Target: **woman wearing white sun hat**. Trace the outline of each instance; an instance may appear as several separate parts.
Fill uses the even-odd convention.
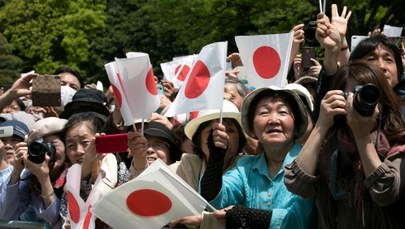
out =
[[[206,110],[200,111],[198,117],[188,122],[185,127],[185,134],[192,140],[194,147],[194,151],[198,154],[183,154],[180,161],[169,166],[194,189],[198,191],[200,179],[204,174],[209,159],[211,154],[219,154],[212,150],[221,150],[225,155],[223,162],[222,173],[224,173],[234,166],[239,158],[244,154],[244,147],[246,143],[246,137],[241,124],[241,114],[236,106],[230,101],[224,100],[222,112],[222,124],[219,123],[221,113],[219,109],[213,110]],[[201,215],[186,217],[172,224],[181,223],[190,226],[196,226],[200,228],[221,228],[223,227],[212,214],[205,212]],[[211,148],[212,143],[208,143],[208,139],[212,139],[212,132],[219,128],[222,130],[225,138],[229,139],[229,145],[227,149]]]
[[[183,154],[181,159],[182,160],[170,166],[176,171],[176,173],[180,176],[194,189],[198,191],[199,189],[199,181],[204,173],[210,153],[210,150],[207,146],[207,139],[214,123],[218,123],[221,115],[219,109],[214,110],[203,110],[199,112],[198,116],[187,123],[184,130],[187,137],[192,140],[196,154],[197,155],[189,154]],[[222,118],[223,118],[222,123],[227,129],[230,140],[232,143],[226,153],[224,165],[224,173],[235,164],[236,160],[243,152],[243,148],[246,142],[246,138],[241,125],[241,115],[237,107],[232,103],[226,100],[223,101]]]

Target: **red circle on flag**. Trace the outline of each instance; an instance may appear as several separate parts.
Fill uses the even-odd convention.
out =
[[[115,85],[111,84],[114,94],[115,98],[115,101],[118,106],[121,107],[122,103],[122,95],[121,95],[119,90],[118,89]]]
[[[204,92],[208,85],[210,81],[211,76],[207,66],[200,60],[198,60],[194,66],[194,67],[190,75],[185,88],[185,96],[192,99],[197,97],[201,95]]]
[[[84,229],[88,229],[91,222],[92,214],[91,210],[92,206],[93,205],[90,205],[87,210],[87,211],[84,222],[83,223],[83,227]]]
[[[275,76],[276,76],[280,69],[281,65],[281,59],[278,53],[274,48],[267,46],[262,46],[257,49],[256,50],[253,55],[253,61],[254,67],[256,71],[259,76],[265,79],[269,79],[274,77]]]
[[[68,208],[70,217],[72,221],[76,224],[79,222],[80,218],[80,208],[78,203],[76,199],[73,194],[69,191],[67,191]]]
[[[179,81],[184,81],[190,70],[190,67],[188,65],[184,64],[182,68],[182,65],[178,65],[175,69],[175,75],[178,75],[177,78]],[[179,73],[180,68],[181,70]]]
[[[127,205],[129,210],[134,213],[141,216],[155,216],[163,214],[170,210],[172,206],[172,203],[169,197],[162,193],[158,191],[150,189],[141,189],[136,191],[135,191],[128,195],[127,200]]]
[[[154,75],[152,69],[153,68],[150,68],[146,77],[145,81],[146,87],[150,94],[155,95],[157,95],[158,94],[157,87]]]

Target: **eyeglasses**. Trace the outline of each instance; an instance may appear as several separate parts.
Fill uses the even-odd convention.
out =
[[[160,150],[164,149],[165,145],[168,149],[169,148],[171,147],[167,144],[169,143],[163,142],[165,143],[149,143],[147,146],[147,148],[152,148],[156,150]]]

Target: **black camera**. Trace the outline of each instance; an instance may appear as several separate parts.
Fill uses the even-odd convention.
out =
[[[45,156],[47,153],[50,158],[50,161],[54,161],[55,159],[56,150],[53,144],[49,141],[45,141],[39,142],[40,141],[36,141],[31,143],[28,145],[28,159],[32,162],[38,164],[42,164],[45,160]]]
[[[316,47],[320,46],[320,44],[316,39],[316,35],[315,37],[316,31],[316,21],[310,21],[304,28],[305,43],[309,46],[312,47]]]
[[[374,112],[376,106],[380,99],[380,93],[378,89],[374,84],[370,83],[369,84],[361,85],[356,86],[353,91],[354,95],[353,100],[353,106],[357,112],[361,115],[365,117],[367,117],[371,116]]]

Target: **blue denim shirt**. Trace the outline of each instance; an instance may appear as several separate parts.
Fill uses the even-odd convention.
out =
[[[1,171],[0,172],[0,187],[4,181],[9,177],[13,170],[13,166],[11,164],[9,167]]]
[[[12,185],[8,185],[10,180],[11,176],[6,179],[0,187],[0,219],[5,220],[18,220],[24,211],[31,205],[38,211],[38,216],[47,221],[50,225],[60,223],[59,218],[59,210],[60,202],[59,198],[55,195],[55,200],[46,208],[41,197],[36,194],[33,187],[33,179],[28,178],[30,174],[29,170],[24,169],[21,175],[20,179],[17,183]]]
[[[231,205],[242,205],[246,207],[272,211],[272,215],[270,228],[292,228],[296,229],[314,227],[315,213],[315,208],[313,200],[307,200],[288,191],[284,183],[284,167],[292,162],[301,149],[301,144],[295,144],[291,150],[286,156],[279,172],[274,178],[270,178],[265,153],[259,155],[246,157],[240,159],[235,167],[224,174],[223,179],[222,188],[217,197],[210,202],[216,209],[221,209]]]

